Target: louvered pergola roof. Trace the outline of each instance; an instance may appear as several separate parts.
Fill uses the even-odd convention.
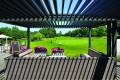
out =
[[[0,22],[3,22],[17,25],[27,27],[85,27],[94,26],[98,25],[103,24],[107,21],[120,20],[120,9],[119,4],[120,6],[120,0],[0,0]]]

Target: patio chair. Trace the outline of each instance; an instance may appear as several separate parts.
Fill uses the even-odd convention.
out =
[[[31,53],[32,53],[32,49],[27,49],[27,46],[23,45],[19,45],[21,44],[17,41],[12,41],[11,44],[11,52],[13,55],[14,56],[19,57],[23,57]]]
[[[88,51],[88,55],[92,57],[107,57],[107,55],[103,54],[103,53],[91,48],[89,48]]]

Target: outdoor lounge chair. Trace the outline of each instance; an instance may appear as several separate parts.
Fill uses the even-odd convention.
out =
[[[19,45],[21,44],[17,41],[12,41],[11,44],[11,54],[13,54],[13,56],[22,57],[27,55],[31,53],[32,53],[32,49],[27,49],[27,46],[23,45]]]
[[[103,54],[103,53],[91,48],[89,48],[88,51],[88,55],[92,57],[107,57],[107,55]]]
[[[98,57],[84,58],[33,58],[35,57],[31,58],[30,57],[26,58],[22,57],[18,58],[12,57],[7,57],[9,58],[5,58],[6,67],[5,76],[6,80],[40,80],[74,80],[114,80],[115,76],[115,62],[114,58],[102,58]]]

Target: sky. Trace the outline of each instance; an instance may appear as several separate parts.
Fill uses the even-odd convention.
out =
[[[80,2],[80,4],[75,13],[76,15],[81,8],[82,10],[80,13],[81,14],[85,13],[83,12],[87,10],[87,8],[88,8],[97,0],[65,0],[64,6],[64,10],[63,13],[66,14],[68,10],[70,2],[72,1],[72,2],[69,13],[67,14],[71,14],[73,11],[76,5],[76,4]],[[56,0],[57,2],[58,14],[61,14],[62,12],[62,0]],[[53,0],[50,0],[50,2],[52,9],[53,13],[55,13],[53,2]],[[86,6],[83,10],[82,8],[82,7],[85,3],[85,2],[89,1],[90,1]]]
[[[64,6],[65,5],[64,7],[64,11],[63,11],[65,15],[67,13],[69,5],[71,0],[65,0]],[[62,12],[62,0],[55,0],[57,1],[58,13],[61,14]],[[71,3],[71,7],[69,13],[72,13],[73,9],[75,6],[78,0],[73,0],[72,5]],[[52,5],[52,10],[55,14],[54,9],[54,8],[52,0],[50,0],[50,4],[52,4],[51,7]]]

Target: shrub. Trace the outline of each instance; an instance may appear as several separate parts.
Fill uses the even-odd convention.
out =
[[[41,40],[44,36],[44,35],[39,32],[36,33],[31,35],[31,41]]]

